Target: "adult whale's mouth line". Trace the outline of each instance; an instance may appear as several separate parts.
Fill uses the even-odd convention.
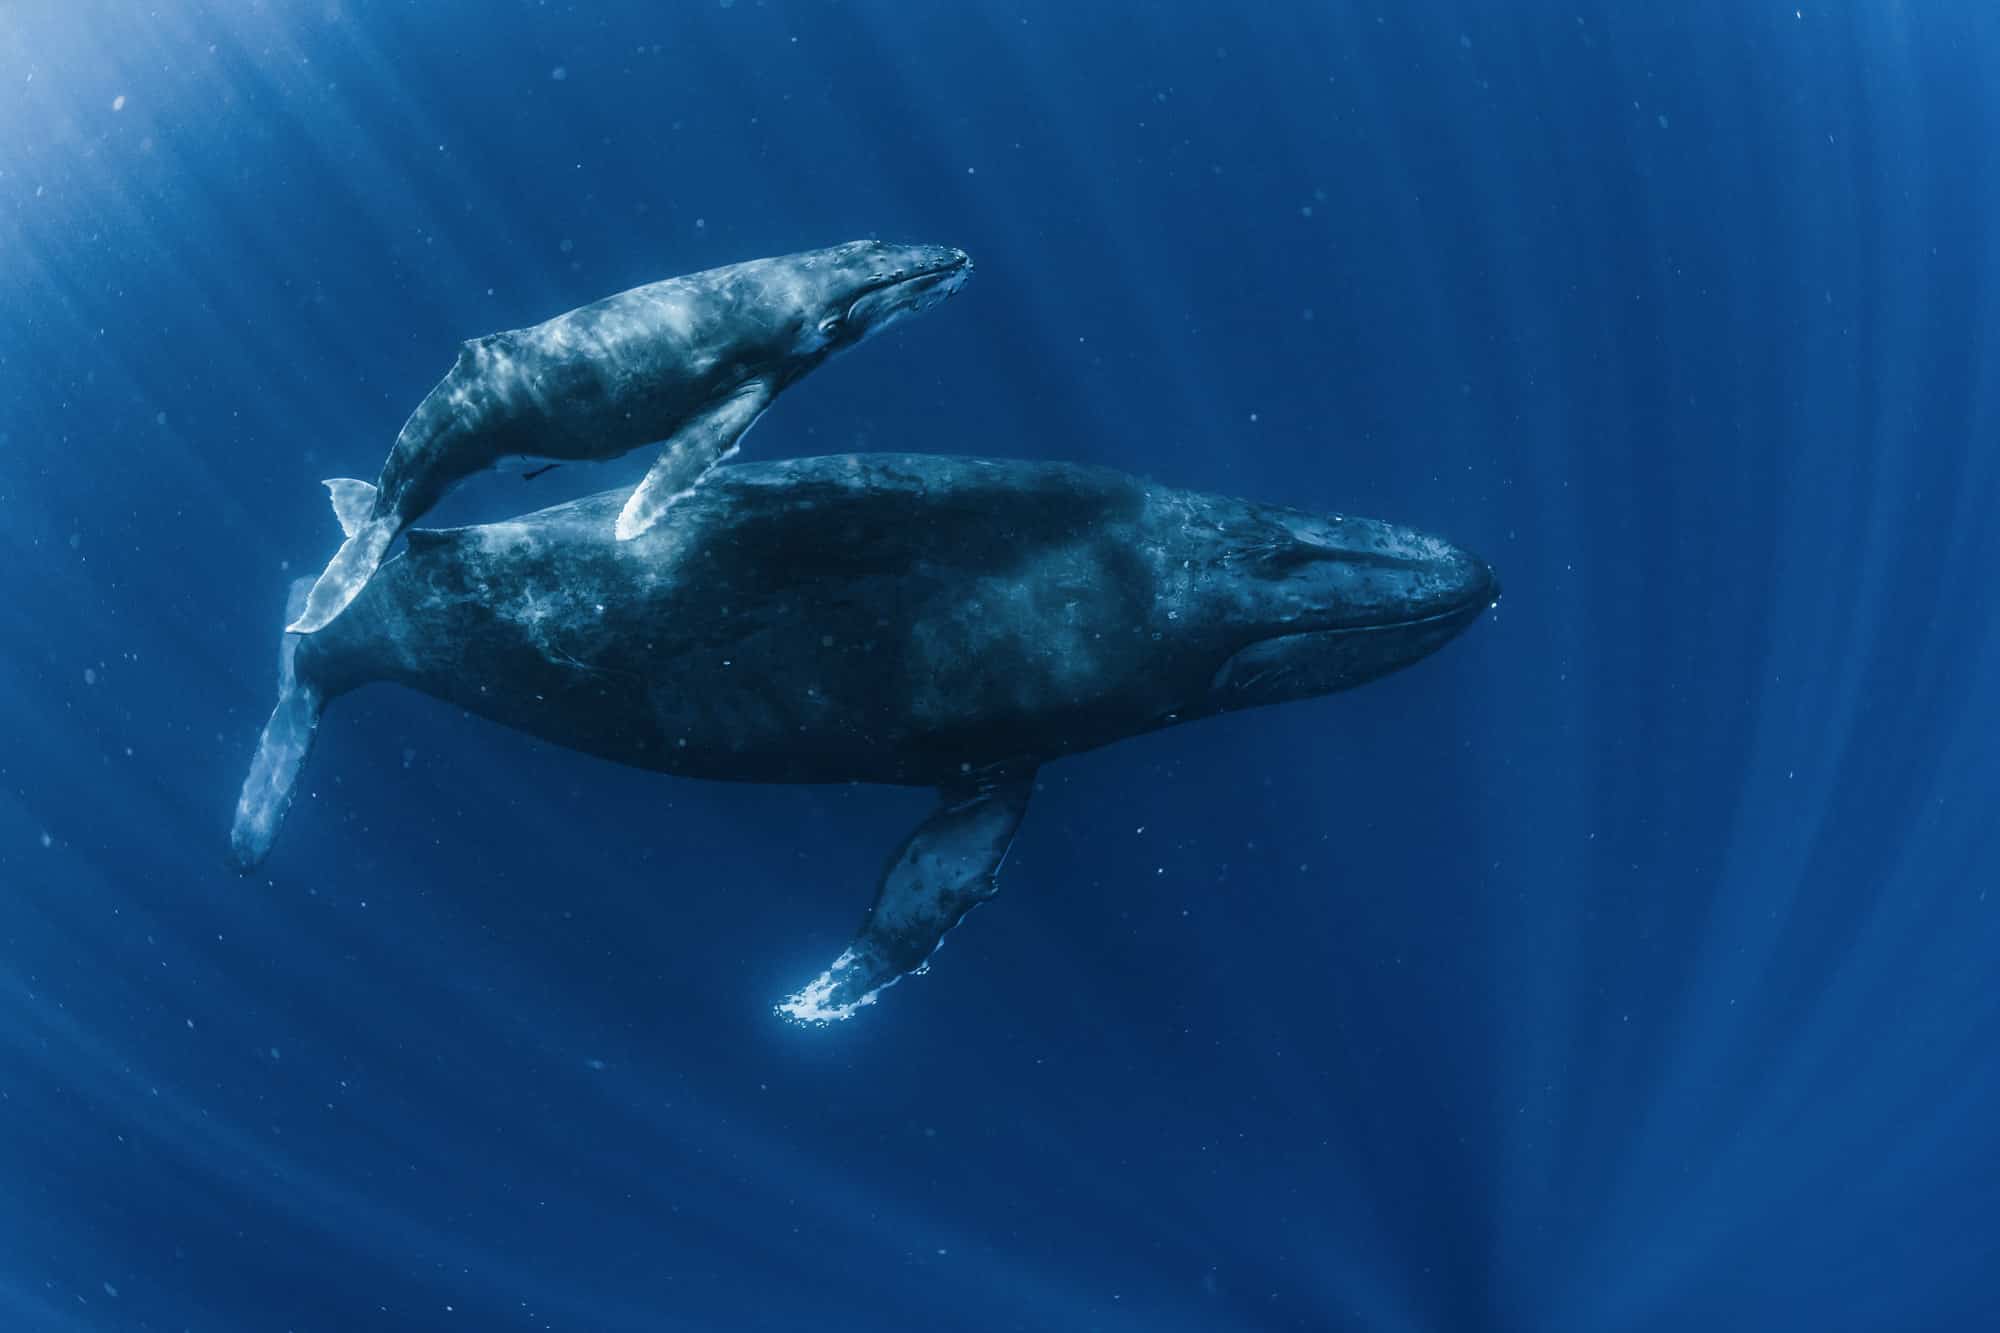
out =
[[[1334,626],[1318,630],[1306,630],[1270,636],[1255,642],[1262,644],[1270,644],[1293,638],[1356,637],[1408,632],[1434,625],[1475,616],[1496,604],[1493,599],[1480,598],[1471,600],[1451,609],[1415,618],[1358,625]]]
[[[1358,635],[1407,631],[1473,614],[1497,605],[1499,591],[1496,584],[1488,594],[1470,598],[1448,609],[1421,616],[1348,625],[1329,625],[1314,629],[1301,629],[1267,636],[1252,642],[1269,643],[1288,638],[1336,635]]]
[[[1303,625],[1263,635],[1236,649],[1216,668],[1209,682],[1209,704],[1226,709],[1281,702],[1353,686],[1434,650],[1496,604],[1501,588],[1490,568],[1479,561],[1468,579],[1448,596],[1432,599],[1424,613],[1337,624]]]
[[[1265,636],[1254,643],[1268,643],[1288,638],[1316,635],[1386,633],[1413,630],[1495,608],[1502,594],[1501,585],[1489,567],[1484,567],[1480,584],[1443,609],[1416,616],[1360,622],[1351,624],[1323,624],[1315,628],[1303,628]]]

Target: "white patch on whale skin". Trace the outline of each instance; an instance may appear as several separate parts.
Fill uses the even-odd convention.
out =
[[[845,949],[825,973],[774,1007],[778,1014],[801,1025],[824,1026],[851,1018],[862,1009],[876,1003],[880,992],[899,978],[892,978],[850,1002],[836,1003],[832,1000],[842,982],[839,974],[855,965],[859,960],[853,949]]]
[[[516,520],[479,525],[471,530],[478,540],[481,557],[494,558],[505,557],[526,548],[538,546],[538,533],[527,524]]]
[[[345,538],[352,538],[370,519],[377,500],[377,487],[366,482],[349,478],[332,478],[321,483],[329,490],[330,499]]]

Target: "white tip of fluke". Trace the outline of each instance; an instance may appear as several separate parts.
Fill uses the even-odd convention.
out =
[[[852,948],[843,951],[827,971],[805,987],[775,1006],[775,1012],[790,1021],[807,1026],[824,1026],[851,1018],[862,1009],[875,1003],[880,992],[888,983],[872,985],[856,994],[857,983],[865,984],[860,976],[842,976],[853,971],[861,960]]]
[[[308,594],[304,611],[286,627],[287,633],[306,634],[318,631],[334,620],[358,595],[373,575],[398,529],[397,521],[392,517],[369,521],[346,539]]]
[[[335,478],[322,481],[329,492],[331,502],[345,538],[352,538],[372,517],[378,489],[367,482],[346,478]]]

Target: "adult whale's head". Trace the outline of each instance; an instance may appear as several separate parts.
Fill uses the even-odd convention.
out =
[[[1485,561],[1439,538],[1397,524],[1357,517],[1315,517],[1293,511],[1257,509],[1250,524],[1219,523],[1219,578],[1203,580],[1197,612],[1224,626],[1214,637],[1218,659],[1201,697],[1190,704],[1191,713],[1223,712],[1296,700],[1353,688],[1432,655],[1497,602],[1499,581]]]
[[[716,327],[730,328],[735,346],[728,351],[738,366],[785,381],[798,377],[834,353],[857,344],[912,315],[926,311],[953,295],[970,275],[973,266],[965,251],[952,247],[860,240],[813,251],[749,261],[705,273],[708,296],[733,317],[709,316]]]

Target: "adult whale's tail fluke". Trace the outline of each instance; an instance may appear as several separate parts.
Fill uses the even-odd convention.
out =
[[[321,692],[299,681],[294,667],[300,636],[287,631],[280,644],[278,702],[265,728],[238,800],[230,837],[232,860],[239,870],[248,871],[260,863],[268,853],[293,796],[296,781],[310,751],[324,702]],[[287,618],[296,618],[305,607],[310,581],[301,579],[294,583],[287,608]]]
[[[1034,774],[1030,771],[943,792],[943,802],[915,831],[888,864],[876,900],[855,939],[821,976],[776,1006],[777,1013],[801,1024],[820,1025],[843,1020],[875,1002],[879,992],[905,975],[922,971],[944,936],[974,907],[997,893],[997,874],[1028,804]]]
[[[286,628],[289,633],[305,634],[318,631],[338,616],[369,581],[398,532],[401,523],[395,514],[375,514],[376,487],[353,479],[331,479],[324,482],[346,539],[312,587],[301,611]]]

